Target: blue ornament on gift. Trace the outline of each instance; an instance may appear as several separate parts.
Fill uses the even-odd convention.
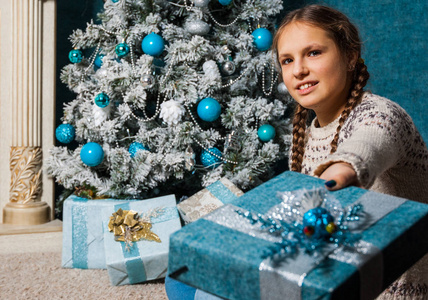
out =
[[[271,140],[275,137],[276,133],[275,128],[271,125],[267,124],[263,124],[265,125],[260,126],[257,132],[259,139],[264,142],[267,142]]]
[[[221,113],[221,107],[218,101],[210,97],[207,97],[200,101],[197,107],[197,112],[199,117],[203,120],[209,122],[213,122],[213,121],[217,120]]]
[[[97,143],[93,142],[89,142],[83,146],[80,152],[80,157],[83,163],[91,167],[94,167],[99,165],[103,160],[104,156],[104,152],[102,147]]]
[[[221,164],[222,160],[222,154],[220,150],[214,147],[208,149],[208,151],[204,149],[200,156],[200,159],[203,166],[213,169],[217,167]]]
[[[69,52],[69,58],[70,62],[74,64],[79,63],[83,60],[83,54],[81,50],[77,49],[74,49]]]
[[[103,63],[103,59],[105,55],[103,54],[97,54],[95,60],[94,59],[94,64],[97,68],[101,68],[101,67]]]
[[[337,229],[334,223],[334,219],[327,209],[320,207],[315,208],[311,209],[306,212],[303,217],[303,221],[304,233],[308,236],[314,239],[322,239],[327,238]]]
[[[55,133],[57,140],[62,143],[67,144],[74,140],[75,136],[75,129],[72,125],[68,124],[61,124],[56,128]]]
[[[106,93],[102,92],[95,97],[94,101],[96,105],[102,108],[103,108],[109,105],[110,101],[110,99],[108,95]]]
[[[128,55],[130,51],[130,47],[125,43],[120,43],[115,47],[115,51],[118,57],[121,58],[122,58]]]
[[[265,51],[269,49],[271,46],[273,41],[273,37],[270,31],[264,28],[259,28],[252,32],[254,40],[255,45],[257,49],[261,51]]]
[[[165,43],[162,37],[159,35],[155,33],[151,33],[144,38],[142,42],[142,49],[144,53],[152,56],[156,56],[160,55],[163,51],[164,49]]]
[[[138,151],[148,151],[150,150],[141,143],[137,142],[134,142],[129,146],[128,151],[130,154],[132,159],[136,155]]]
[[[224,6],[225,6],[229,5],[232,1],[233,0],[219,0],[219,3]]]

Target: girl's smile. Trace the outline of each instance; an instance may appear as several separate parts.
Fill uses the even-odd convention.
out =
[[[348,61],[340,51],[335,42],[328,34],[325,30],[302,22],[294,22],[286,26],[278,41],[278,57],[282,72],[283,80],[293,98],[304,107],[315,111],[320,125],[323,126],[335,120],[340,115],[343,110],[347,100],[351,82],[351,72],[348,67],[349,65]]]

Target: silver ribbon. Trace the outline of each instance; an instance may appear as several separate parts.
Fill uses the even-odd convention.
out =
[[[327,245],[323,251],[309,255],[301,251],[291,258],[274,265],[270,258],[265,259],[259,266],[260,276],[260,293],[261,299],[278,300],[286,299],[295,300],[301,300],[301,288],[306,275],[312,270],[316,268],[319,263],[327,257],[355,266],[359,270],[360,278],[361,299],[372,299],[382,291],[383,260],[381,251],[371,243],[361,241],[352,249],[336,248],[335,245]],[[357,224],[350,222],[350,230],[363,231],[394,210],[404,203],[405,199],[390,196],[368,191],[354,204],[362,204],[366,213],[366,218]],[[275,243],[282,240],[260,229],[260,225],[256,224],[252,225],[247,219],[237,214],[236,210],[245,211],[241,208],[228,204],[203,217],[205,219],[248,235]],[[276,206],[269,210],[274,211]]]

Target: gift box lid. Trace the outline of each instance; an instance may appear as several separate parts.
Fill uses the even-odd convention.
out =
[[[269,299],[321,299],[325,297],[336,299],[362,299],[375,296],[389,285],[428,251],[428,233],[420,229],[428,227],[428,205],[352,187],[331,193],[345,206],[361,202],[369,216],[373,219],[362,232],[362,241],[378,251],[355,263],[349,260],[349,256],[339,252],[319,260],[301,255],[296,258],[287,258],[277,270],[261,271],[266,251],[274,244],[270,241],[252,236],[239,227],[229,226],[227,214],[239,207],[249,211],[264,214],[272,207],[280,203],[281,199],[277,197],[277,192],[323,187],[323,180],[293,172],[285,172],[238,198],[229,207],[225,206],[185,227],[171,236],[169,266],[170,276],[190,285],[228,299],[265,299],[267,294]],[[286,278],[294,285],[278,284],[278,280]]]

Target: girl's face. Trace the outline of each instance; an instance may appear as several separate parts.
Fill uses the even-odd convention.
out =
[[[299,104],[308,109],[314,110],[321,126],[326,125],[340,116],[347,101],[351,80],[351,74],[348,70],[348,62],[340,52],[334,40],[329,36],[325,30],[302,22],[293,22],[286,26],[279,38],[277,48],[279,61],[282,71],[283,80],[290,94]]]

